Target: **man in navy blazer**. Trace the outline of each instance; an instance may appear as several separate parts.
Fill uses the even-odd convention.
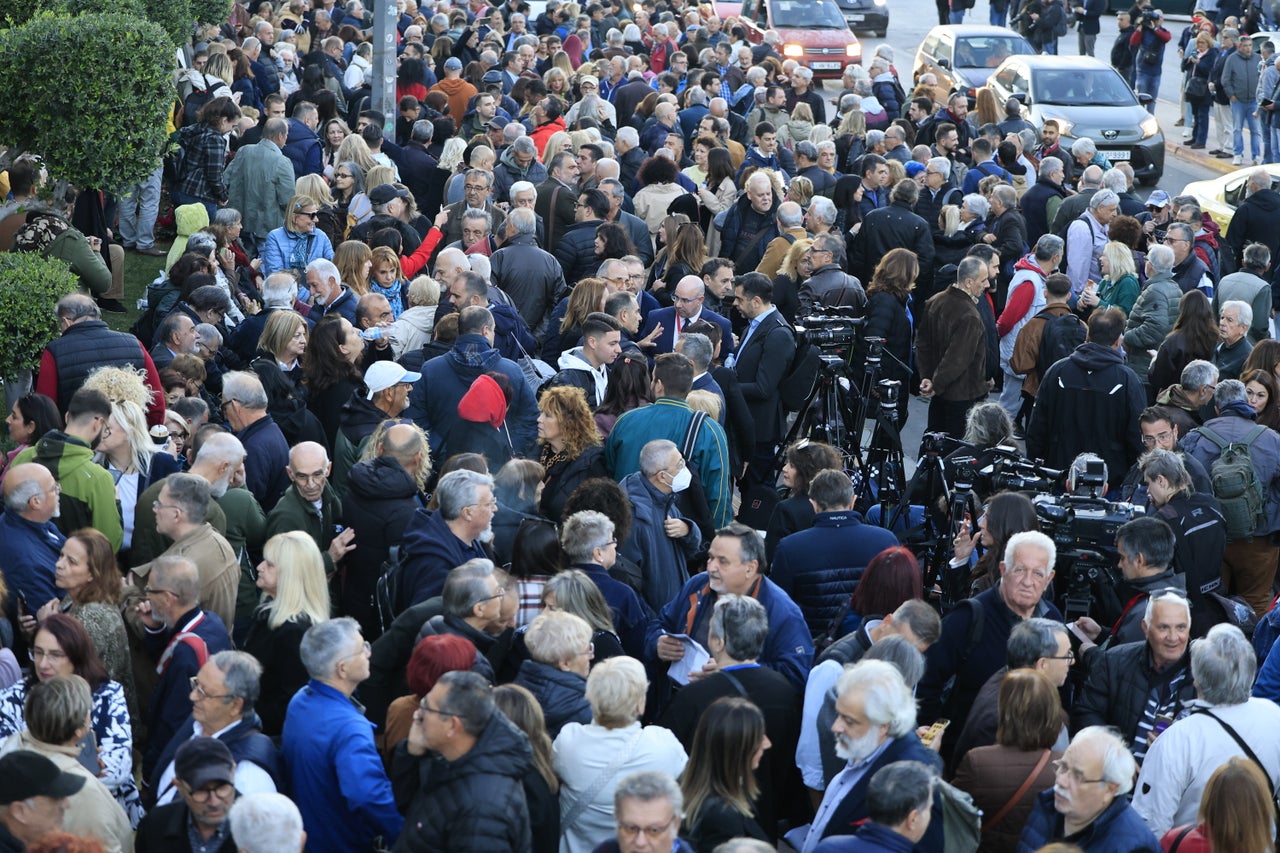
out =
[[[733,341],[730,320],[704,307],[705,284],[699,275],[688,275],[680,279],[673,292],[674,306],[649,312],[639,337],[644,340],[657,326],[662,325],[662,331],[655,340],[654,356],[674,351],[674,342],[685,327],[700,320],[712,321],[721,327],[723,335],[722,340],[728,342]],[[723,347],[728,352],[732,347]]]
[[[746,476],[751,483],[761,482],[770,470],[779,443],[784,435],[785,415],[780,397],[780,386],[788,372],[796,350],[793,331],[772,303],[773,286],[769,278],[761,273],[749,272],[735,279],[734,288],[738,310],[749,321],[732,364],[756,428],[756,444]]]

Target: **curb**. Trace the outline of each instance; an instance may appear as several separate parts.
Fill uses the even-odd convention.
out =
[[[1166,154],[1203,167],[1219,174],[1227,174],[1243,167],[1232,165],[1231,160],[1215,157],[1202,152],[1198,149],[1190,149],[1180,140],[1172,140],[1166,132],[1165,148]],[[1178,103],[1161,98],[1158,102],[1168,105],[1176,115],[1180,114]],[[1179,128],[1173,127],[1172,132],[1180,136]]]

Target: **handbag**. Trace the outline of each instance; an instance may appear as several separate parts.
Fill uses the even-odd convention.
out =
[[[1194,101],[1201,101],[1209,97],[1208,83],[1204,78],[1193,76],[1188,81],[1185,90],[1186,99]]]
[[[557,374],[557,370],[543,360],[533,358],[525,349],[519,341],[519,337],[515,335],[515,342],[520,351],[520,356],[517,360],[517,364],[520,368],[526,381],[536,396],[544,384]]]

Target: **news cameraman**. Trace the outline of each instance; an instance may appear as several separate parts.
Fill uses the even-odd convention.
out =
[[[1226,546],[1226,527],[1218,501],[1213,495],[1192,488],[1192,480],[1182,456],[1167,449],[1155,449],[1145,455],[1138,464],[1157,517],[1167,523],[1173,531],[1176,542],[1172,566],[1182,576],[1192,607],[1192,637],[1204,636],[1211,626],[1223,620],[1221,610],[1207,594],[1221,591],[1223,557]],[[1185,458],[1198,465],[1193,457]]]
[[[1146,598],[1160,590],[1173,589],[1185,595],[1185,575],[1175,574],[1172,566],[1176,541],[1170,526],[1158,518],[1139,517],[1122,525],[1117,532],[1116,547],[1120,555],[1118,566],[1122,577],[1116,586],[1102,585],[1097,603],[1099,618],[1112,624],[1105,628],[1089,616],[1079,617],[1073,625],[1091,641],[1081,645],[1081,653],[1086,654],[1095,646],[1107,647],[1144,640],[1141,626]]]
[[[1148,112],[1154,114],[1156,99],[1158,95],[1163,64],[1165,46],[1171,41],[1172,33],[1163,26],[1163,13],[1159,10],[1142,10],[1140,24],[1130,37],[1130,46],[1134,49],[1135,61],[1135,89],[1140,93],[1150,94],[1151,99],[1147,106]]]

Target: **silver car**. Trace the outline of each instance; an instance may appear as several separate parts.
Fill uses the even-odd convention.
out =
[[[1151,101],[1148,94],[1137,95],[1109,64],[1090,57],[1038,55],[1009,57],[998,67],[987,83],[999,104],[1011,97],[1018,97],[1025,104],[1024,116],[1039,129],[1048,118],[1057,121],[1064,148],[1079,138],[1088,137],[1094,141],[1099,152],[1113,164],[1124,160],[1131,164],[1137,180],[1146,185],[1155,184],[1164,172],[1164,138],[1156,119],[1144,106]]]

